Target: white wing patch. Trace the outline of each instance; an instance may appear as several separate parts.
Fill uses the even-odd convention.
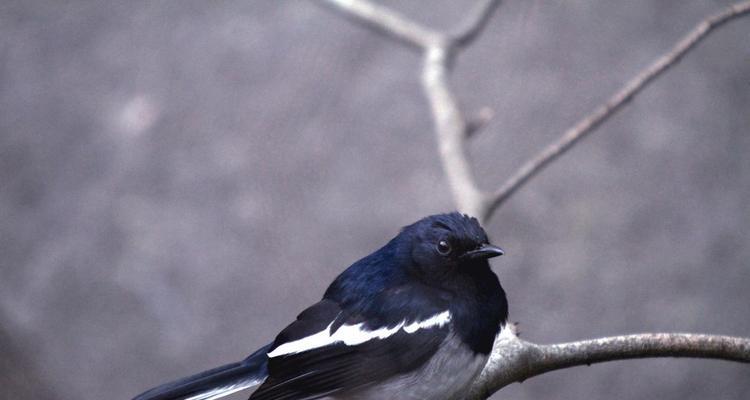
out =
[[[323,330],[310,336],[294,341],[283,344],[267,354],[269,358],[285,355],[294,354],[303,352],[337,343],[343,343],[348,346],[354,346],[368,341],[374,339],[384,339],[393,335],[402,329],[407,333],[411,334],[421,329],[426,329],[434,327],[442,327],[451,321],[451,313],[447,310],[421,321],[416,321],[407,325],[405,320],[395,326],[390,328],[385,327],[370,331],[363,328],[364,323],[352,325],[343,325],[333,333],[329,332],[333,322]]]

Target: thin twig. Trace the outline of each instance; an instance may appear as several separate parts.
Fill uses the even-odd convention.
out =
[[[661,357],[708,358],[746,363],[750,363],[750,338],[696,334],[666,333],[652,333],[618,336],[551,345],[540,345],[521,340],[514,335],[505,333],[497,342],[491,358],[480,377],[476,380],[466,400],[474,400],[485,399],[500,389],[514,382],[521,382],[529,378],[555,370],[609,361],[631,359]]]
[[[452,32],[449,36],[455,43],[455,45],[461,47],[469,45],[481,32],[487,24],[496,8],[500,5],[500,1],[494,0],[482,0],[477,2],[467,15]]]
[[[579,141],[593,131],[612,116],[655,79],[675,65],[678,61],[717,28],[732,20],[750,13],[750,1],[745,1],[731,6],[722,11],[703,20],[668,52],[660,57],[652,64],[640,72],[620,89],[605,103],[599,106],[569,129],[558,139],[550,144],[516,171],[492,196],[488,202],[486,211],[483,216],[486,220],[492,215],[494,211],[534,176],[558,157],[563,154]]]
[[[348,17],[353,17],[356,21],[407,44],[416,48],[421,49],[427,48],[442,37],[440,34],[404,17],[400,14],[383,6],[377,5],[365,0],[325,0],[323,1]]]

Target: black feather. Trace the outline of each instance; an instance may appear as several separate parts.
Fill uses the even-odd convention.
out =
[[[268,375],[267,358],[266,354],[271,345],[270,344],[261,348],[241,362],[229,364],[173,381],[159,386],[137,396],[132,400],[171,400],[182,399],[219,388],[232,385],[245,380],[262,380]]]

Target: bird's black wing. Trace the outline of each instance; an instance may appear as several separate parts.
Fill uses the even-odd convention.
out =
[[[363,387],[412,371],[423,365],[434,354],[449,332],[447,321],[451,318],[447,310],[436,307],[432,310],[426,310],[423,304],[419,304],[422,314],[432,312],[433,319],[425,318],[411,313],[398,322],[385,323],[368,321],[365,315],[344,310],[334,300],[323,300],[301,313],[297,320],[280,333],[269,352],[269,377],[252,396],[249,400],[316,399],[340,392]],[[404,306],[404,313],[409,314],[408,307]],[[388,298],[389,294],[383,293],[384,298]]]

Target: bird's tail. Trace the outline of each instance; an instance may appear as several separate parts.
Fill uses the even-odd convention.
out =
[[[271,345],[270,344],[258,350],[243,361],[222,366],[155,387],[137,396],[132,400],[211,400],[220,398],[261,383],[268,376],[268,359],[266,354]]]

